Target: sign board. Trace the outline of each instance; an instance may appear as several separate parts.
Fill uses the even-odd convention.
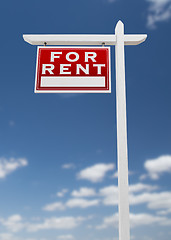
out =
[[[36,93],[73,93],[77,92],[82,93],[111,93],[111,80],[110,51],[110,47],[48,47],[38,47],[37,52],[37,65],[36,69],[35,90]]]

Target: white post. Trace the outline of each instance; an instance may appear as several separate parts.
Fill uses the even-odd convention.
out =
[[[127,143],[127,131],[126,108],[126,102],[125,79],[125,65],[124,42],[124,25],[120,20],[116,26],[115,30],[116,38],[115,54],[116,60],[116,92],[117,114],[117,146],[118,168],[118,180],[119,202],[119,240],[130,240],[130,234],[129,213],[129,204],[128,173],[128,166]]]

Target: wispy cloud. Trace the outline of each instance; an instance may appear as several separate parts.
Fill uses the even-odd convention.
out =
[[[112,185],[110,186],[109,186],[102,188],[99,190],[99,194],[103,197],[103,200],[102,201],[104,205],[117,205],[118,203],[118,187],[113,185]]]
[[[49,204],[43,207],[43,210],[46,211],[52,211],[61,210],[65,210],[66,207],[65,206],[62,202],[55,202],[50,204]]]
[[[63,189],[59,192],[57,192],[56,196],[57,194],[57,197],[63,198],[61,197],[65,197],[64,196],[68,191],[68,189]]]
[[[171,0],[145,0],[150,3],[149,4],[147,20],[147,26],[150,28],[156,28],[156,24],[159,22],[163,22],[168,20],[171,19]]]
[[[14,215],[12,216],[11,216],[6,219],[0,219],[1,226],[2,226],[6,227],[8,231],[13,232],[20,232],[21,230],[25,230],[29,232],[36,232],[40,230],[63,229],[71,229],[75,228],[81,224],[82,222],[86,220],[86,218],[84,217],[73,217],[69,216],[61,217],[53,217],[44,219],[42,222],[27,222],[19,215]]]
[[[71,195],[74,197],[91,197],[96,195],[96,193],[94,189],[92,188],[83,187],[78,190],[76,190],[72,191]]]
[[[69,199],[66,203],[58,202],[51,203],[43,207],[43,210],[46,211],[50,211],[65,210],[67,208],[86,208],[99,205],[100,200],[99,199],[87,200],[89,199],[79,198],[73,198]]]
[[[74,199],[70,199],[66,204],[67,207],[72,208],[77,207],[81,208],[85,208],[94,206],[98,206],[100,201],[97,199],[89,200],[81,198],[72,198]]]
[[[69,163],[62,165],[62,168],[65,169],[74,169],[75,167],[76,166],[72,163]]]
[[[12,232],[18,232],[24,228],[25,227],[25,223],[24,225],[23,220],[21,216],[17,214],[15,215],[13,215],[9,217],[6,219],[1,218],[0,221],[1,225],[5,226],[6,228]]]
[[[49,211],[53,211],[64,210],[68,208],[90,208],[88,207],[103,205],[108,206],[117,205],[118,203],[118,186],[112,185],[102,188],[97,192],[92,188],[86,188],[84,187],[80,188],[77,192],[76,190],[72,191],[71,196],[73,196],[74,197],[69,199],[65,202],[56,202],[48,204],[42,208],[44,209],[42,210]],[[135,205],[144,203],[148,204],[148,207],[151,208],[150,206],[151,202],[154,202],[154,207],[155,205],[155,201],[162,201],[163,197],[161,198],[160,193],[155,193],[154,190],[158,189],[158,186],[154,186],[146,184],[141,183],[137,183],[137,184],[130,185],[129,190],[130,196],[130,203],[131,205]],[[168,201],[169,196],[171,195],[164,194],[165,200]],[[96,198],[94,199],[87,199],[84,197],[93,197],[96,196]],[[168,207],[166,208],[171,208],[171,206],[166,204],[164,205]],[[158,208],[161,209],[163,208]]]
[[[77,174],[77,178],[79,179],[83,179],[93,182],[93,183],[100,182],[104,179],[108,171],[110,171],[114,169],[114,164],[110,164],[100,163],[89,167],[82,170]]]
[[[151,198],[149,198],[153,195],[148,192],[150,192],[157,189],[159,187],[150,185],[146,184],[139,183],[131,185],[130,184],[129,191],[130,205],[136,204],[140,204],[149,202]],[[118,203],[118,187],[113,185],[102,188],[102,189],[99,190],[99,194],[103,197],[102,201],[104,205],[117,205]],[[145,198],[143,194],[147,194]],[[136,194],[139,193],[141,194]]]
[[[144,163],[144,167],[148,173],[146,174],[141,175],[140,178],[142,180],[148,177],[149,177],[154,180],[160,179],[158,178],[164,173],[171,173],[171,155],[165,155],[154,159],[150,159],[148,160]]]
[[[16,237],[14,233],[3,232],[5,233],[0,233],[0,240],[23,240],[23,238],[21,238],[17,236]],[[32,238],[24,238],[24,240],[48,240],[44,238],[43,239],[41,238],[42,239]]]
[[[171,224],[170,220],[168,218],[154,215],[145,213],[141,213],[137,214],[130,213],[130,223],[132,228],[139,227],[137,226],[150,225],[150,226],[153,224],[163,225],[167,225]],[[118,227],[118,214],[115,214],[115,215],[107,217],[106,216],[103,220],[103,223],[100,225],[96,226],[96,229],[102,229],[107,228],[112,226]]]
[[[153,191],[159,188],[156,186],[152,186],[152,185],[137,183],[139,184],[130,185],[129,195],[129,199],[130,205],[135,205],[146,204],[147,208],[151,210],[155,210],[160,215],[166,215],[171,213],[171,193],[170,191],[160,192]],[[116,186],[111,185],[111,186],[106,187],[99,190],[99,192],[102,198],[102,203],[107,206],[114,205],[118,205],[118,187]]]
[[[74,239],[73,235],[69,234],[65,235],[61,235],[57,237],[57,239],[62,240],[73,240]]]
[[[131,193],[135,193],[143,191],[149,192],[154,190],[158,189],[158,186],[146,184],[141,183],[137,183],[137,184],[130,185],[129,188],[129,192]]]
[[[31,232],[35,232],[41,230],[59,229],[71,229],[75,228],[81,224],[85,219],[86,218],[80,217],[62,217],[56,218],[58,217],[51,217],[53,218],[48,218],[43,221],[44,222],[38,223],[32,223],[27,225],[27,230]]]
[[[0,236],[0,240],[12,240],[13,239],[13,235],[10,233],[1,233]]]
[[[0,178],[4,178],[9,174],[13,172],[19,168],[23,167],[28,165],[28,163],[27,159],[23,158],[12,158],[8,159],[4,158],[0,158]]]

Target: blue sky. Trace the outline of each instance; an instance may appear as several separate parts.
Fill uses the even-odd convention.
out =
[[[0,186],[1,191],[0,204],[0,240],[85,240],[89,239],[98,240],[118,240],[117,177],[115,77],[114,47],[111,47],[112,73],[112,94],[33,94],[36,58],[36,46],[28,45],[22,38],[22,34],[76,34],[113,34],[117,20],[122,20],[125,25],[125,33],[132,34],[147,33],[148,37],[145,43],[138,46],[126,46],[126,75],[129,159],[130,205],[131,239],[146,240],[169,240],[171,236],[171,114],[170,106],[171,100],[170,62],[171,46],[171,0],[144,0],[140,1],[106,0],[72,0],[26,1],[17,0],[1,2],[0,17],[1,26],[0,53],[1,84],[0,91]]]

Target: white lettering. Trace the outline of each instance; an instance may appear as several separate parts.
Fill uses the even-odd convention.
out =
[[[65,72],[69,70],[69,67],[71,67],[71,64],[60,64],[60,74],[69,74],[70,76],[71,72]]]
[[[55,57],[56,58],[60,58],[59,54],[62,54],[62,52],[51,52],[51,62],[54,62]]]
[[[51,74],[55,74],[51,71],[53,70],[55,66],[52,64],[42,64],[42,74],[46,74],[46,70],[47,71]]]
[[[81,64],[77,64],[76,74],[80,74],[80,68],[85,74],[89,74],[89,64],[86,64],[86,68],[84,68]]]
[[[97,67],[97,74],[100,75],[101,73],[101,68],[106,66],[104,65],[106,64],[93,64],[93,67]]]
[[[67,52],[66,59],[67,60],[70,62],[76,62],[79,58],[79,54],[75,52],[69,52],[68,54]],[[73,59],[70,58],[70,55],[75,55],[75,58]]]
[[[95,57],[96,59],[97,55],[95,52],[85,52],[85,62],[88,62],[88,59],[91,59],[93,61],[91,62],[96,62]]]

